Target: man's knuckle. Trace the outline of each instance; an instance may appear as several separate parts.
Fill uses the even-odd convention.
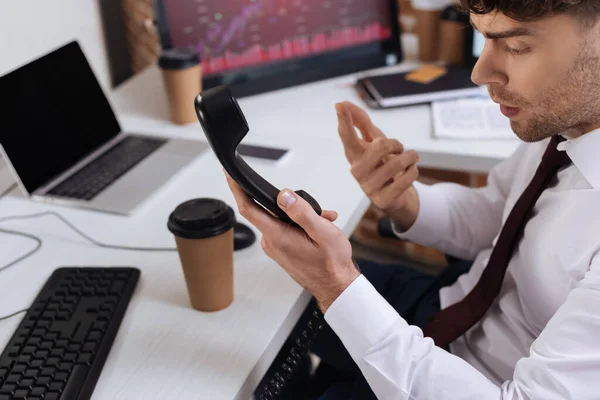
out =
[[[264,235],[261,241],[261,246],[264,252],[268,255],[271,253],[271,245]]]
[[[251,211],[251,207],[247,204],[245,203],[239,205],[238,208],[239,213],[244,217],[246,217],[250,216]]]
[[[384,206],[384,203],[383,203],[381,194],[379,193],[380,192],[376,193],[371,196],[371,200],[372,200],[374,204],[381,208],[385,207]]]
[[[367,196],[372,196],[370,195],[374,194],[373,186],[369,183],[365,183],[361,185],[361,187],[363,191]]]
[[[386,142],[387,141],[383,138],[377,138],[373,140],[372,145],[373,143],[373,148],[375,152],[379,153],[385,150]]]

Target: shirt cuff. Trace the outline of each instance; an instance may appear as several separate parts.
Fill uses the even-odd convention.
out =
[[[435,232],[439,232],[440,222],[447,220],[447,208],[445,204],[444,196],[435,185],[428,185],[415,181],[414,186],[418,196],[419,202],[419,212],[415,221],[411,227],[405,231],[401,231],[392,221],[391,226],[393,231],[398,238],[421,244],[428,244]]]
[[[381,296],[367,279],[361,274],[341,294],[328,309],[324,316],[326,321],[340,339],[354,360],[360,360],[373,345],[377,343],[393,326],[395,329],[408,327],[407,323],[387,301]]]

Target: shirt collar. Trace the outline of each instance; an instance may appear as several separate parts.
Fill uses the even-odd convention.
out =
[[[600,150],[600,128],[575,138],[571,138],[565,135],[562,135],[566,140],[558,144],[558,149],[566,151],[571,160],[585,178],[595,189],[600,188],[600,162],[597,161]]]

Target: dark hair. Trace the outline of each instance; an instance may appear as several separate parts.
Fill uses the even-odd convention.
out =
[[[464,11],[476,14],[486,14],[496,12],[500,12],[510,18],[519,21],[530,21],[545,17],[568,12],[573,14],[585,20],[594,21],[600,11],[600,1],[596,0],[460,0],[462,7]]]

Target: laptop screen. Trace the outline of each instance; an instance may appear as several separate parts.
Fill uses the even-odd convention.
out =
[[[119,133],[120,127],[110,106],[85,57],[77,42],[72,42],[0,78],[0,143],[28,192],[33,192],[75,164]]]

